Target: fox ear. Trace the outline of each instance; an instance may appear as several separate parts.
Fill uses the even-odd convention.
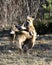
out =
[[[31,16],[27,16],[27,19],[31,18],[29,17]]]

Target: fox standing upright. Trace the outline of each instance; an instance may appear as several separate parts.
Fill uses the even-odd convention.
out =
[[[30,40],[32,41],[32,48],[35,44],[35,41],[37,37],[37,34],[35,28],[33,24],[34,18],[33,18],[29,16],[27,16],[27,21],[22,25],[25,26],[30,35],[32,36]]]

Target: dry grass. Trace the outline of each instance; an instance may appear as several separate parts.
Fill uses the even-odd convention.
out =
[[[0,39],[0,65],[52,65],[52,34],[50,37],[49,36],[41,36],[37,39],[36,43],[37,43],[34,47],[34,48],[30,50],[28,51],[30,52],[26,53],[21,52],[23,53],[19,53],[18,49],[11,49],[11,46],[8,44],[10,43],[8,39],[6,42],[6,39],[2,38],[4,39]],[[44,37],[48,37],[50,38],[49,39],[47,38]],[[42,42],[42,40],[43,40],[43,41]]]

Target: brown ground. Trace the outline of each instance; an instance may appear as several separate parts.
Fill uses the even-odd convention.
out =
[[[22,53],[20,54],[18,50],[19,49],[11,49],[11,47],[9,43],[11,42],[6,38],[8,37],[0,37],[0,65],[52,65],[52,35],[42,35],[38,37],[36,41],[36,43],[34,47],[34,48],[29,51],[29,55],[28,53]]]

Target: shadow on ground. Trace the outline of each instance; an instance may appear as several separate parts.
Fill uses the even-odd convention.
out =
[[[52,40],[52,35],[39,35],[41,36],[37,37],[37,40],[40,40],[44,38],[46,40]]]
[[[48,50],[52,50],[52,44],[37,44],[32,48],[35,52],[35,50],[38,50],[41,51],[39,50],[43,51]],[[0,51],[7,50],[13,50],[11,51],[16,50],[17,50],[19,49],[15,46],[17,45],[12,45],[8,44],[10,45],[4,45],[0,46]]]

